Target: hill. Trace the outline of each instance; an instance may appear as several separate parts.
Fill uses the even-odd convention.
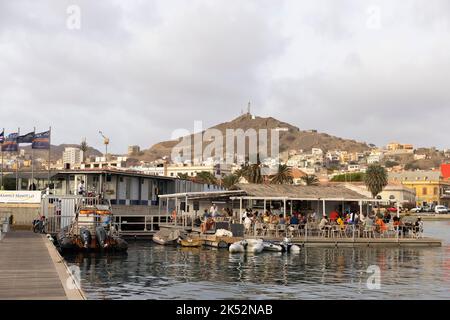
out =
[[[241,129],[246,130],[252,128],[257,131],[260,129],[268,129],[285,128],[285,131],[280,131],[280,153],[289,150],[297,150],[301,149],[307,151],[313,148],[320,148],[325,152],[331,150],[343,150],[351,152],[361,152],[370,149],[366,143],[360,142],[353,140],[345,139],[314,131],[302,131],[297,127],[285,122],[280,121],[272,117],[254,117],[248,113],[238,117],[231,121],[218,124],[209,129],[219,129],[225,137],[225,129]],[[173,148],[181,140],[170,140],[161,142],[154,145],[150,148],[142,151],[138,157],[139,160],[152,161],[159,159],[165,156],[170,157]],[[204,148],[209,143],[203,143]],[[191,135],[191,141],[193,141],[193,135]],[[268,142],[270,144],[270,138]]]

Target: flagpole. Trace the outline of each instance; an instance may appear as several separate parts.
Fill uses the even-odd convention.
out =
[[[48,187],[50,191],[50,161],[51,145],[51,125],[49,128],[49,143],[48,160]]]
[[[4,160],[3,149],[3,145],[5,138],[5,130],[3,127],[3,141],[1,147],[1,158],[2,162],[1,173],[1,190],[5,189],[4,188],[3,180]]]
[[[31,189],[34,190],[33,185],[34,187],[34,150],[31,144]],[[36,132],[35,127],[34,128],[34,132],[33,136],[34,136]]]
[[[19,126],[16,141],[17,145],[17,149],[16,160],[16,190],[19,190],[18,175],[19,157],[19,145],[17,141],[18,141],[18,137],[20,136],[20,128]]]

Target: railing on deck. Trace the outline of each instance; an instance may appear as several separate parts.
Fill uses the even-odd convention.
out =
[[[113,215],[113,225],[115,225],[120,235],[131,235],[129,236],[148,235],[155,233],[159,228],[160,224],[170,222],[170,219],[168,215]]]

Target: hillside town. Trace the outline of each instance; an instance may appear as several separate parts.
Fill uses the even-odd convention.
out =
[[[378,164],[385,168],[388,174],[388,184],[377,197],[386,202],[399,202],[407,209],[418,207],[424,210],[431,210],[437,205],[450,206],[450,149],[438,150],[434,148],[415,148],[413,144],[392,142],[380,148],[372,144],[365,151],[333,150],[325,150],[318,146],[307,150],[286,148],[280,151],[278,158],[265,157],[258,165],[261,171],[261,178],[258,182],[267,184],[275,183],[301,185],[343,185],[366,196],[371,196],[364,183],[364,175],[369,165]],[[103,153],[89,146],[84,138],[80,144],[63,145],[53,148],[52,155],[34,157],[29,149],[19,148],[17,152],[3,152],[2,169],[4,176],[3,188],[13,190],[26,190],[33,186],[44,190],[48,185],[48,172],[55,176],[60,172],[100,170],[104,169],[142,175],[165,177],[182,180],[187,180],[226,189],[232,188],[236,183],[255,183],[245,175],[243,168],[250,165],[237,161],[226,163],[222,157],[209,157],[204,159],[176,161],[168,155],[151,161],[141,158],[143,153],[138,145],[129,145],[127,154],[122,155],[107,153],[109,139],[103,136],[106,149]],[[288,178],[278,182],[274,182],[274,176],[283,169]]]

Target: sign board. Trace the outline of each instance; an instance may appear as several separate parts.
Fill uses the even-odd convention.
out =
[[[40,203],[41,201],[41,191],[2,191],[4,190],[0,191],[0,203]]]

